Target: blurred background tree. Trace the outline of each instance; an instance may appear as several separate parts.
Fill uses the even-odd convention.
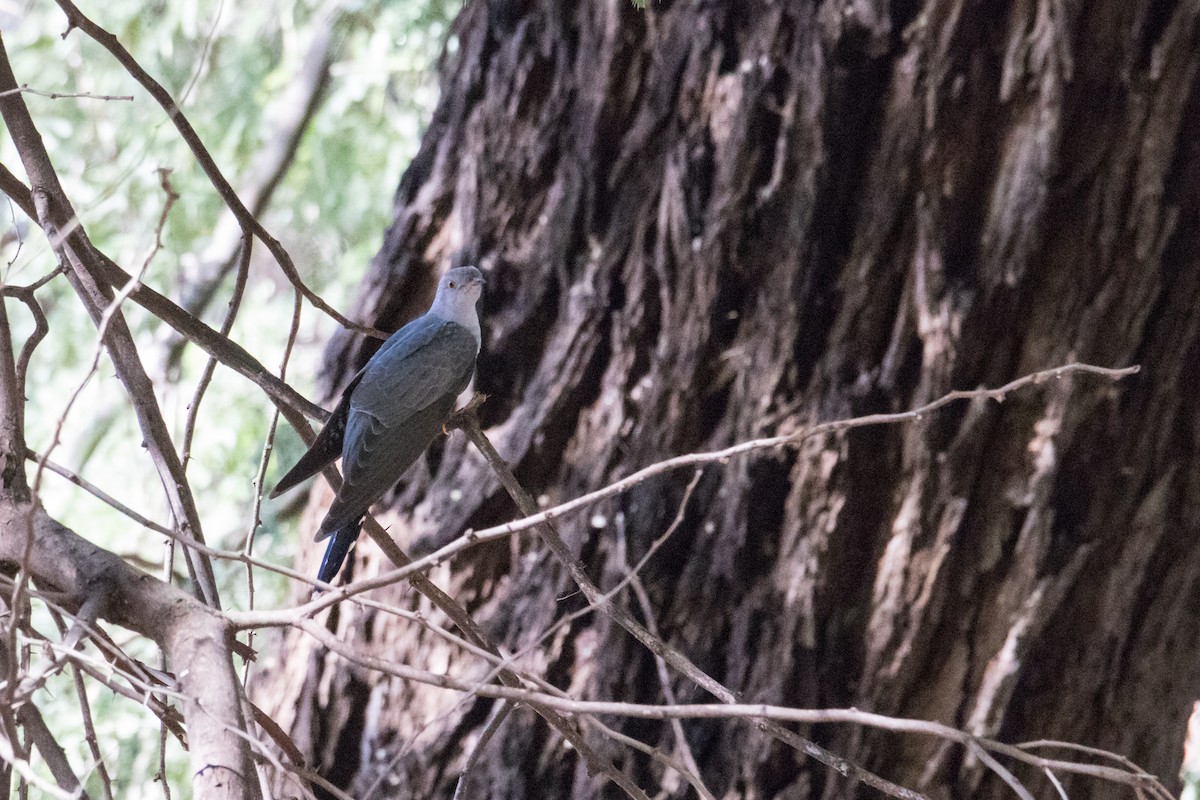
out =
[[[89,9],[175,97],[235,188],[259,188],[259,167],[274,157],[278,186],[259,218],[290,250],[307,283],[341,308],[379,244],[388,221],[395,184],[416,148],[438,93],[433,67],[443,47],[457,2],[294,2],[290,0],[144,3],[139,0],[113,0]],[[221,226],[223,204],[161,110],[97,44],[78,34],[62,37],[67,22],[52,2],[0,3],[0,26],[18,79],[39,91],[133,97],[133,101],[25,95],[65,185],[95,243],[120,263],[136,268],[148,257],[165,200],[157,170],[165,168],[180,198],[164,229],[164,244],[147,271],[146,282],[179,300],[188,297],[203,276],[205,259],[231,246]],[[255,475],[271,410],[258,390],[239,377],[218,369],[201,411],[188,474],[203,501],[206,532],[215,545],[240,550],[249,532]],[[68,418],[54,459],[156,520],[166,522],[167,508],[154,467],[130,444],[141,438],[123,389],[105,362]],[[29,370],[29,447],[41,452],[91,357],[96,333],[61,277],[38,292],[51,327]],[[156,792],[159,740],[150,718],[127,700],[95,686],[95,721],[123,797]],[[162,574],[163,539],[52,474],[39,493],[52,515],[151,572]],[[293,305],[290,287],[261,247],[254,255],[245,303],[234,333],[266,364],[279,364]],[[166,369],[174,342],[157,320],[128,304],[126,308],[178,441],[206,356],[194,348],[185,349],[176,368]],[[0,260],[3,284],[28,284],[52,269],[56,260],[44,236],[7,202]],[[332,331],[330,319],[306,309],[289,378],[301,391],[311,395],[321,350]],[[60,677],[39,700],[79,764],[89,760],[71,683]],[[266,559],[286,564],[297,547],[293,523],[283,523],[268,505],[255,549]],[[296,120],[297,89],[314,78],[310,61],[317,50],[324,55],[319,96],[309,119]],[[229,606],[247,605],[245,569],[217,564]],[[172,737],[167,739],[174,796],[188,796],[184,756]],[[292,429],[282,426],[272,474],[303,450]],[[255,585],[259,605],[281,601],[284,584],[277,576],[261,572]],[[233,284],[227,279],[201,316],[219,327]],[[7,132],[0,139],[0,160],[11,167],[20,165]],[[18,341],[33,329],[27,314],[12,314]],[[295,139],[288,164],[276,153],[290,137]],[[149,659],[152,649],[133,650]]]

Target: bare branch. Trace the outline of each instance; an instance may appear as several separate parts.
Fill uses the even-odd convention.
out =
[[[63,189],[22,97],[18,94],[0,98],[0,111],[13,137],[33,187],[32,196],[36,217],[62,261],[68,264],[67,277],[101,333],[119,378],[125,387],[143,432],[144,439],[178,523],[190,539],[203,543],[203,535],[198,512],[171,440],[170,432],[157,405],[152,384],[142,365],[131,333],[120,310],[121,293],[116,294],[93,273],[94,251]],[[199,594],[211,605],[219,608],[219,600],[210,562],[200,554],[189,550],[189,563]],[[0,90],[17,86],[0,36]],[[139,282],[131,278],[126,285],[131,293]]]
[[[46,91],[33,88],[26,84],[22,84],[18,87],[0,91],[0,97],[23,93],[41,96],[51,99],[77,98],[96,99],[106,101],[133,101],[133,95],[102,95],[90,93],[62,92]]]
[[[1045,767],[1044,772],[1047,777],[1055,788],[1061,800],[1070,800],[1064,788],[1052,770]]]
[[[36,348],[49,332],[49,326],[41,305],[37,301],[35,291],[63,272],[63,267],[60,265],[29,286],[0,286],[0,296],[14,296],[27,306],[35,322],[35,328],[23,346],[16,363],[16,375],[18,389],[24,397],[29,363]]]
[[[79,487],[135,522],[148,529],[170,537],[174,537],[174,531],[167,527],[147,518],[120,501],[105,492],[76,473],[27,448],[26,453],[26,458],[31,461],[42,464],[46,470],[58,475],[73,484]]]
[[[587,575],[583,566],[572,554],[560,535],[547,518],[536,529],[540,539],[566,569],[587,599],[656,655],[663,657],[671,666],[724,702],[731,704],[738,702],[736,695],[702,670],[683,654],[649,632],[623,608],[615,605],[602,594]],[[757,723],[763,731],[821,762],[843,775],[859,780],[891,796],[908,800],[925,800],[923,795],[888,781],[765,718]],[[522,513],[529,517],[537,515],[537,508],[533,499],[517,480],[480,428],[477,416],[472,413],[466,416],[464,432],[489,463]]]
[[[0,733],[0,761],[7,763],[19,775],[21,779],[50,797],[57,798],[61,800],[76,800],[77,795],[45,780],[35,771],[27,759],[17,755],[13,747],[13,743],[6,734]]]
[[[88,18],[69,0],[55,0],[67,17],[70,26],[81,30],[107,50],[146,91],[159,103],[222,199],[235,216],[244,231],[251,233],[265,245],[277,262],[286,276],[308,301],[346,328],[380,339],[386,338],[387,334],[372,328],[356,324],[336,311],[303,282],[290,256],[278,241],[271,236],[246,207],[223,175],[183,112],[163,86],[154,79],[133,57],[115,36]]]

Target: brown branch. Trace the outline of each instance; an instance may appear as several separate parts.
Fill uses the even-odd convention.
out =
[[[19,501],[29,500],[29,490],[22,462],[25,450],[24,429],[24,402],[23,385],[18,376],[17,363],[13,357],[11,332],[4,300],[0,297],[0,499],[9,498]]]
[[[42,508],[0,501],[0,530],[10,530],[31,520],[34,543],[28,559],[29,572],[41,583],[67,595],[79,606],[90,597],[104,598],[100,618],[130,629],[155,641],[174,665],[187,726],[196,798],[237,798],[258,800],[259,787],[248,743],[236,733],[245,729],[240,702],[240,687],[231,657],[232,634],[224,616],[179,590],[125,564],[117,556],[94,545],[49,517]],[[12,537],[0,537],[0,560],[14,562],[20,557],[23,545]]]
[[[483,542],[499,540],[532,529],[538,525],[581,510],[607,498],[620,494],[655,476],[684,467],[702,468],[706,465],[762,450],[785,446],[795,446],[810,437],[831,432],[869,426],[920,420],[924,415],[955,401],[985,399],[1001,401],[1012,391],[1075,373],[1097,374],[1115,380],[1137,373],[1139,366],[1112,369],[1083,364],[1070,364],[1026,375],[996,389],[985,388],[952,392],[932,402],[907,412],[871,415],[825,422],[783,435],[746,441],[721,450],[681,455],[652,464],[610,485],[523,518],[478,531],[469,530],[437,550],[396,569],[331,589],[297,608],[233,615],[236,624],[244,627],[289,625],[299,615],[310,615],[350,597],[406,579],[418,572],[424,572]],[[453,413],[444,426],[448,429],[464,427],[472,414],[487,398],[477,393],[465,407]],[[336,481],[336,471],[326,471],[326,477]]]
[[[584,720],[587,724],[615,741],[644,753],[668,768],[680,774],[696,791],[701,800],[717,800],[699,778],[699,772],[693,772],[686,762],[682,762],[665,752],[660,748],[649,745],[605,725],[593,716],[583,716]],[[665,796],[666,792],[660,792],[659,797]]]
[[[24,303],[29,310],[35,322],[35,328],[23,345],[16,363],[16,375],[18,391],[24,396],[26,389],[26,382],[28,367],[33,354],[37,347],[49,332],[49,325],[43,310],[36,299],[35,291],[63,272],[63,267],[60,265],[29,286],[0,286],[0,297],[12,296]]]
[[[203,532],[195,502],[186,481],[167,426],[156,401],[153,386],[141,363],[132,335],[120,310],[121,293],[115,293],[93,273],[94,251],[59,181],[43,142],[20,94],[0,98],[0,113],[9,129],[30,179],[36,218],[62,261],[68,265],[67,277],[102,335],[118,377],[124,385],[177,523],[190,539],[203,543]],[[188,550],[188,561],[196,589],[208,604],[219,607],[219,598],[210,562],[201,554]],[[0,36],[0,91],[17,85]],[[138,282],[131,279],[126,285],[131,293]]]
[[[268,207],[276,189],[290,169],[302,138],[326,96],[344,9],[339,4],[325,10],[311,26],[315,32],[298,71],[273,104],[278,111],[272,117],[273,124],[257,153],[249,160],[253,173],[243,183],[238,193],[253,217],[259,218]],[[217,224],[212,239],[201,259],[198,276],[189,280],[180,293],[180,306],[190,314],[200,317],[211,303],[219,287],[236,265],[246,237],[232,211],[227,209]],[[165,342],[163,373],[169,375],[177,368],[186,340],[176,335]]]
[[[49,797],[58,798],[62,800],[76,800],[76,794],[62,789],[58,786],[43,779],[33,768],[28,759],[18,753],[15,748],[15,743],[9,737],[7,733],[0,733],[0,762],[11,768],[23,781],[36,788]]]
[[[251,233],[265,245],[289,280],[309,302],[348,329],[384,340],[388,335],[373,328],[356,324],[336,311],[303,282],[289,254],[275,238],[271,236],[243,203],[222,173],[182,111],[166,89],[145,70],[120,42],[118,38],[88,18],[69,0],[55,0],[67,17],[70,28],[78,28],[108,51],[125,69],[162,107],[217,192],[236,218],[244,231]]]
[[[986,766],[1002,779],[1021,800],[1034,800],[1027,788],[1005,767],[987,752],[983,748],[978,742],[972,741],[967,744],[967,749]]]
[[[18,88],[0,91],[0,97],[23,93],[41,96],[51,99],[77,98],[96,99],[106,101],[133,101],[133,95],[102,95],[84,92],[79,93],[73,92],[57,92],[41,90],[31,87],[27,84],[21,84]]]
[[[88,629],[93,628],[106,599],[96,595],[92,595],[86,598],[75,615],[74,623],[58,647],[64,651],[68,652],[82,646],[83,636]],[[15,706],[28,702],[49,677],[62,669],[67,664],[67,657],[47,659],[35,670],[28,670],[12,692],[10,702]]]
[[[551,522],[544,520],[536,529],[540,539],[566,569],[587,599],[656,655],[660,656],[675,669],[727,704],[738,703],[737,696],[694,664],[683,654],[649,632],[623,608],[614,604],[604,596],[587,575],[583,566],[573,555]],[[784,728],[772,719],[764,718],[756,723],[764,732],[828,766],[843,775],[858,780],[891,796],[908,800],[926,800],[923,795],[893,783]],[[473,411],[465,417],[464,432],[489,463],[523,515],[530,518],[538,513],[535,501],[520,484],[480,428],[477,416]]]

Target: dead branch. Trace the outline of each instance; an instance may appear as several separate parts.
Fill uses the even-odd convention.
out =
[[[273,105],[279,112],[271,115],[271,129],[266,132],[260,149],[250,161],[252,173],[243,183],[238,193],[252,216],[258,218],[266,211],[277,188],[290,169],[301,140],[325,98],[345,10],[339,2],[323,10],[322,18],[313,23],[314,35],[298,71]],[[232,210],[226,209],[213,234],[211,244],[201,258],[198,274],[187,282],[180,294],[179,305],[190,314],[200,318],[212,302],[219,287],[238,263],[240,253],[246,246],[246,236]],[[186,339],[175,334],[165,344],[163,373],[169,375],[177,369]]]
[[[16,530],[31,520],[34,543],[28,559],[29,572],[38,582],[72,598],[77,607],[95,596],[104,599],[100,617],[153,639],[176,667],[178,685],[188,729],[196,797],[201,798],[239,798],[257,800],[260,796],[249,744],[236,733],[245,727],[240,704],[240,687],[232,662],[232,634],[223,616],[181,591],[125,564],[116,555],[97,547],[49,517],[42,508],[6,501],[0,503],[0,530]],[[24,546],[16,537],[0,536],[0,561],[17,562]]]
[[[235,216],[244,231],[252,234],[266,246],[288,279],[309,302],[348,329],[381,339],[387,338],[385,333],[352,322],[330,306],[303,282],[289,254],[276,239],[272,237],[244,204],[222,173],[182,111],[166,89],[145,70],[121,43],[117,37],[98,25],[85,15],[69,0],[55,0],[67,17],[70,28],[78,28],[108,51],[145,90],[159,103],[222,199]]]
[[[535,528],[541,540],[565,568],[587,599],[656,655],[660,656],[674,668],[727,704],[734,704],[738,700],[735,694],[699,668],[682,653],[648,631],[622,607],[615,605],[603,595],[587,575],[583,566],[572,554],[548,518]],[[763,731],[844,775],[859,780],[888,795],[906,800],[924,800],[924,795],[893,783],[784,728],[773,720],[762,718],[756,723]],[[538,513],[533,499],[517,480],[480,428],[477,415],[473,412],[466,415],[464,432],[489,463],[522,513],[528,518]]]
[[[125,387],[176,520],[188,538],[203,543],[203,534],[198,512],[184,475],[167,426],[158,407],[151,382],[143,367],[130,331],[120,310],[120,296],[97,277],[91,269],[93,248],[60,184],[48,154],[21,95],[0,97],[0,111],[13,137],[31,183],[36,217],[61,260],[69,266],[67,277],[102,335],[118,376]],[[219,607],[219,599],[210,561],[201,554],[189,551],[189,564],[197,590],[208,604]],[[0,37],[0,90],[17,87],[3,42]],[[132,279],[127,283],[130,293],[138,282]]]

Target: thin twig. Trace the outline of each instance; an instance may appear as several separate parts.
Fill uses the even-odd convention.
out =
[[[96,99],[104,101],[133,101],[134,97],[130,95],[102,95],[84,92],[61,92],[40,90],[31,87],[27,84],[21,84],[18,88],[0,91],[0,97],[18,94],[31,94],[54,99],[76,98],[87,99]]]
[[[698,667],[683,654],[649,632],[624,609],[605,599],[549,521],[545,519],[536,529],[541,540],[567,570],[586,598],[652,652],[661,656],[674,668],[724,702],[732,704],[737,702],[737,696]],[[861,781],[891,796],[911,800],[925,800],[924,795],[893,783],[763,717],[757,723],[764,732],[825,764],[841,774]],[[477,416],[473,414],[467,416],[464,432],[489,463],[523,514],[529,517],[537,514],[533,499],[517,480],[480,428]]]
[[[701,781],[698,773],[694,772],[689,765],[674,758],[660,748],[649,745],[601,723],[596,717],[587,716],[583,718],[587,724],[613,740],[644,753],[665,766],[681,775],[696,791],[699,796],[705,800],[716,800]],[[664,791],[659,797],[665,795]]]
[[[1090,755],[1120,764],[1128,769],[1141,775],[1148,780],[1151,791],[1162,800],[1175,800],[1174,796],[1161,782],[1157,777],[1146,771],[1126,756],[1109,751],[1076,743],[1056,740],[1037,740],[1018,744],[1017,747],[1026,751],[1045,748],[1057,748]]]
[[[214,375],[217,360],[215,356],[210,355],[199,379],[192,399],[188,407],[180,456],[182,467],[185,473],[191,457],[191,450],[201,403]],[[247,234],[243,238],[234,290],[219,332],[222,337],[228,338],[241,304],[248,278],[250,260],[252,252],[252,238]]]
[[[34,319],[35,328],[23,345],[16,363],[16,375],[18,388],[23,396],[26,392],[26,381],[29,363],[36,348],[49,332],[49,324],[42,308],[36,299],[35,291],[63,272],[63,267],[60,265],[29,286],[0,286],[0,296],[14,296],[26,305]]]
[[[466,787],[473,768],[478,761],[487,745],[506,720],[515,706],[507,701],[501,701],[495,704],[495,709],[484,728],[482,733],[459,775],[452,800],[465,800]],[[369,791],[363,800],[372,795]],[[380,784],[378,779],[376,785]]]
[[[69,0],[55,0],[66,15],[70,26],[78,28],[108,51],[143,88],[159,103],[228,208],[233,212],[242,228],[263,242],[281,268],[287,278],[307,300],[347,329],[380,339],[387,339],[387,334],[370,327],[357,324],[336,311],[304,283],[287,251],[262,225],[246,207],[222,173],[183,112],[165,88],[146,71],[121,43],[117,37],[87,17]]]
[[[687,739],[680,720],[671,720],[670,722],[681,757],[692,777],[685,772],[681,773],[693,786],[699,795],[706,800],[716,800],[713,792],[703,783],[702,774]],[[629,573],[630,586],[646,621],[647,628],[654,636],[661,637],[651,602],[639,575],[635,570]],[[667,703],[677,705],[678,701],[672,686],[666,662],[662,657],[656,654],[653,656],[660,685]],[[683,518],[687,497],[699,478],[701,472],[697,471],[671,528],[677,527]],[[621,542],[625,532],[621,531]]]
[[[1003,780],[1018,796],[1022,800],[1034,800],[1027,788],[1005,767],[998,762],[976,741],[970,741],[967,745],[968,749],[986,766]]]
[[[956,390],[920,407],[904,412],[869,415],[814,424],[786,434],[746,441],[715,451],[686,454],[655,463],[607,486],[545,510],[528,513],[521,519],[476,532],[472,538],[482,541],[533,527],[594,504],[600,500],[619,494],[653,477],[684,467],[693,467],[723,461],[752,452],[786,446],[796,446],[815,436],[857,428],[921,420],[923,416],[952,403],[964,400],[988,399],[1001,402],[1013,391],[1077,373],[1090,373],[1116,380],[1138,373],[1140,366],[1114,369],[1079,363],[1074,363],[1029,374],[994,389]]]
[[[1057,777],[1051,769],[1047,767],[1043,770],[1047,777],[1055,788],[1061,800],[1070,800],[1063,786]]]
[[[76,473],[52,461],[33,450],[26,448],[26,459],[38,463],[44,463],[44,467],[47,471],[56,474],[89,493],[125,516],[146,528],[171,538],[176,534],[168,527],[151,520],[105,492]]]

